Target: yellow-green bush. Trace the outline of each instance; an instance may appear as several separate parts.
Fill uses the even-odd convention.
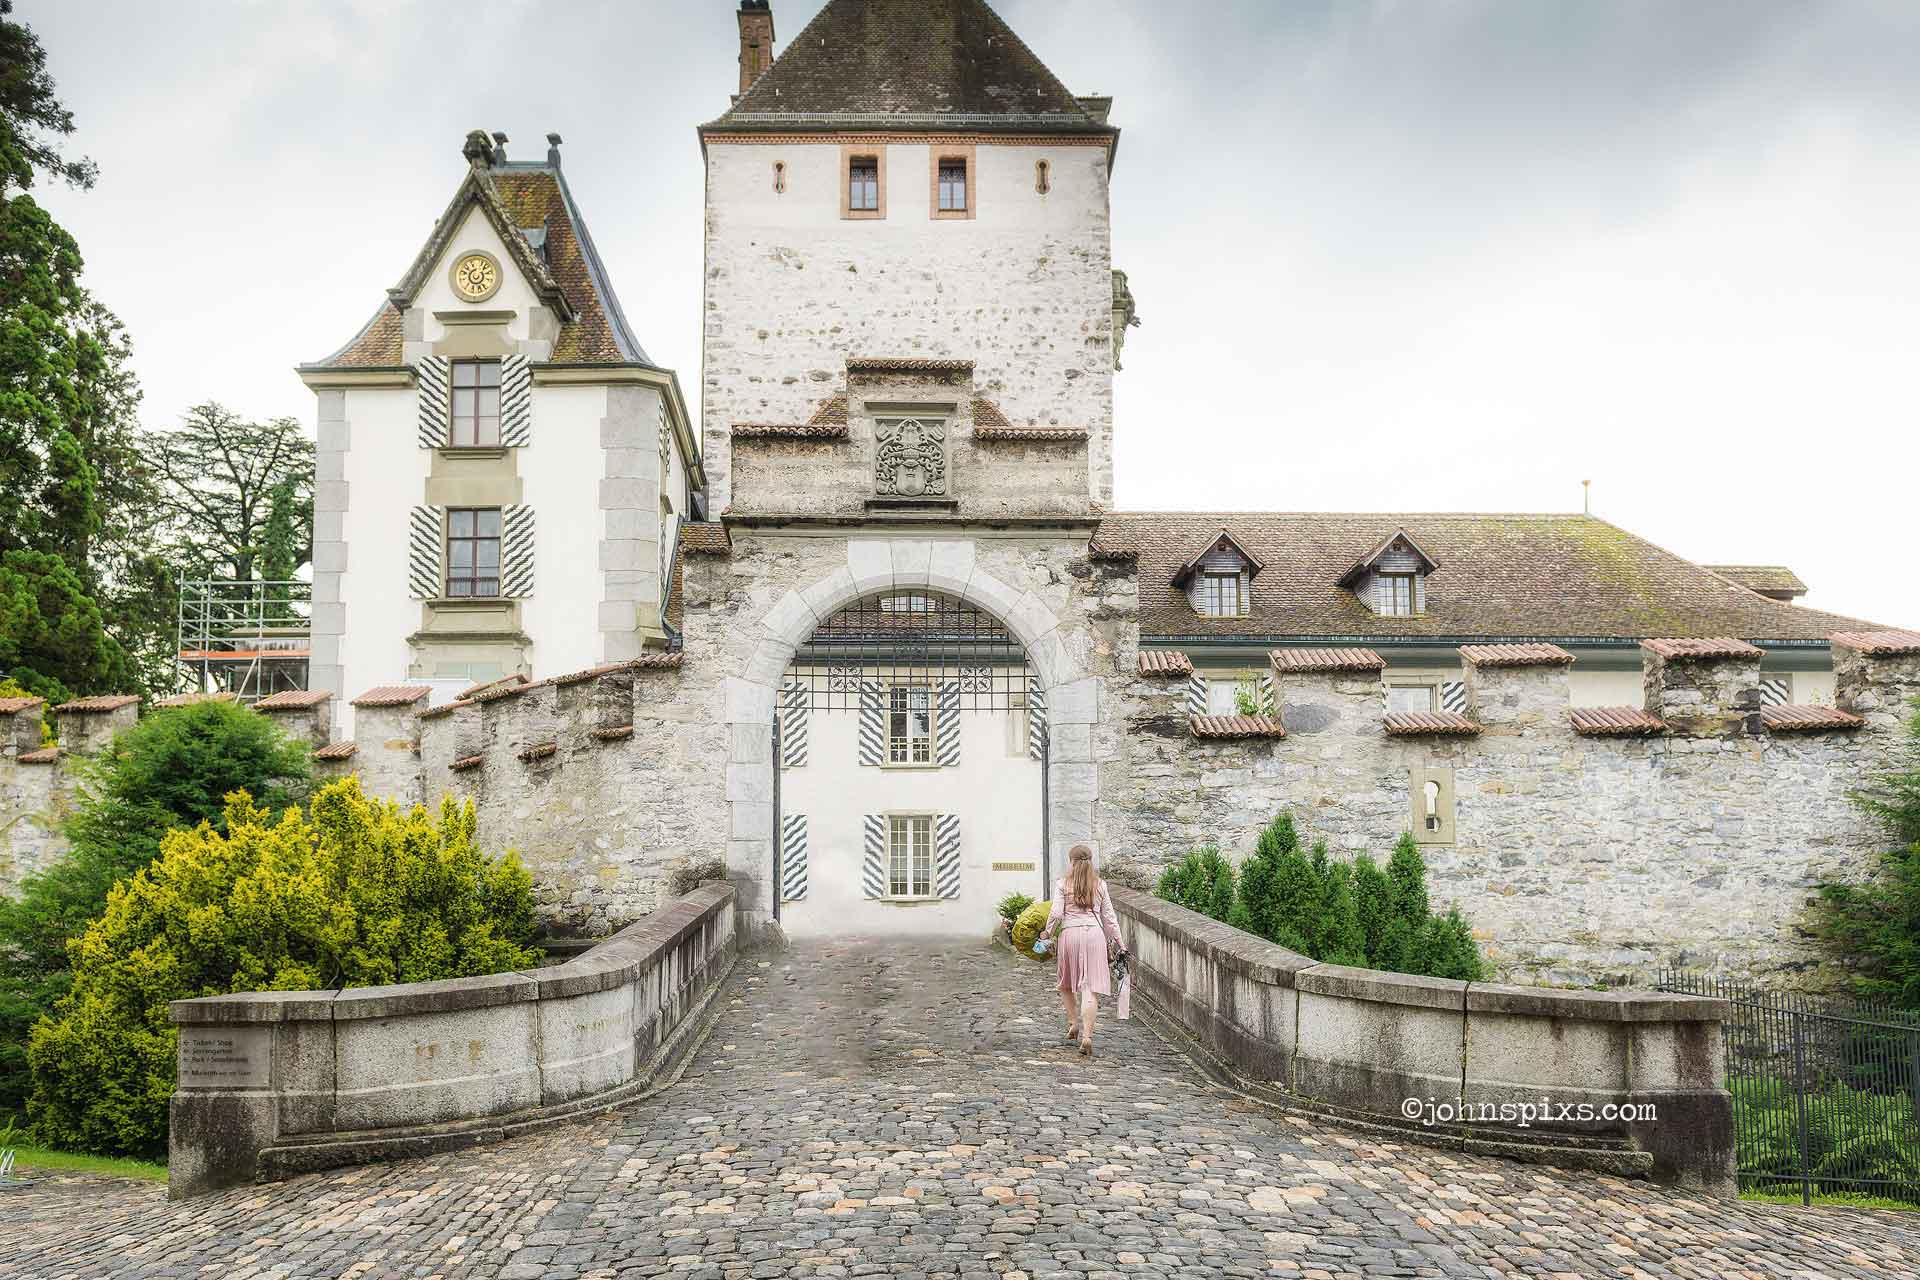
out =
[[[473,807],[444,800],[437,816],[363,798],[357,779],[347,778],[315,793],[308,814],[295,807],[275,817],[239,791],[230,796],[222,833],[209,824],[167,834],[157,860],[111,889],[104,914],[68,944],[74,980],[71,990],[31,1032],[29,1122],[36,1143],[102,1154],[151,1154],[166,1148],[167,1101],[174,1085],[176,1032],[168,1017],[169,1000],[249,990],[299,990],[391,984],[492,973],[536,964],[530,878],[513,853],[494,859],[477,848]]]
[[[1022,954],[1031,956],[1033,943],[1046,925],[1050,916],[1051,903],[1043,900],[1034,902],[1022,911],[1013,924],[1011,935],[1014,946]]]

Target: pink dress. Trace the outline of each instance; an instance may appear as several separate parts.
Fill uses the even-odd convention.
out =
[[[1108,962],[1108,942],[1121,946],[1120,928],[1104,882],[1097,882],[1091,909],[1068,905],[1067,880],[1063,878],[1056,883],[1053,893],[1049,930],[1057,935],[1057,989],[1062,992],[1090,992],[1100,995],[1111,995],[1111,977]]]

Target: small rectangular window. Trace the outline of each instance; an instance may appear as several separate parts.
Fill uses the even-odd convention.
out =
[[[1243,684],[1239,679],[1214,679],[1207,682],[1206,715],[1229,716],[1238,714],[1238,696]]]
[[[848,174],[848,207],[852,212],[877,212],[879,208],[879,171],[878,158],[874,156],[857,156],[850,159]]]
[[[929,897],[933,894],[931,820],[929,815],[903,815],[890,817],[889,824],[889,895],[896,898]]]
[[[964,212],[967,208],[967,179],[966,162],[962,159],[943,159],[939,162],[938,175],[938,209],[943,212]]]
[[[1389,616],[1412,616],[1415,612],[1415,579],[1413,574],[1381,574],[1379,591],[1380,613]]]
[[[498,508],[471,509],[454,508],[448,511],[446,595],[451,598],[498,597],[500,590],[501,513]]]
[[[889,737],[889,763],[899,765],[917,765],[931,763],[932,721],[933,715],[930,690],[923,686],[895,686],[890,692]]]
[[[450,444],[455,447],[487,447],[500,445],[500,406],[501,364],[494,360],[464,360],[454,362],[452,368]]]
[[[1237,573],[1204,573],[1200,582],[1200,610],[1203,615],[1214,617],[1239,617],[1245,612],[1241,576]]]
[[[1432,714],[1438,710],[1435,686],[1428,684],[1400,684],[1388,686],[1388,708],[1389,712],[1404,713]]]

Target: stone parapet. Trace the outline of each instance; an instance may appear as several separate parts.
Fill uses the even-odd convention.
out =
[[[1915,700],[1920,700],[1920,633],[1910,632],[1841,633],[1832,637],[1837,706],[1863,718],[1870,728],[1902,732],[1918,708]]]
[[[333,695],[327,690],[291,690],[271,695],[256,702],[253,709],[268,716],[289,736],[309,741],[314,747],[323,747],[331,743],[333,732]]]
[[[1737,639],[1649,639],[1642,642],[1645,712],[1664,721],[1672,731],[1694,737],[1724,737],[1761,732],[1758,716],[1761,709],[1760,667],[1763,656],[1761,649]]]
[[[1468,718],[1482,727],[1482,732],[1491,739],[1518,737],[1530,739],[1564,735],[1569,704],[1569,673],[1574,656],[1554,645],[1538,645],[1462,646],[1460,651],[1468,699]]]
[[[173,1002],[170,1015],[178,1030],[178,1079],[170,1110],[169,1195],[177,1199],[232,1185],[347,1164],[448,1150],[488,1142],[620,1105],[670,1078],[698,1042],[707,1006],[738,952],[733,889],[718,882],[692,891],[566,964],[513,973],[385,987],[309,992],[254,992]]]
[[[76,755],[94,755],[104,749],[117,734],[133,726],[138,719],[141,699],[134,695],[114,695],[84,698],[61,704],[54,708],[63,750]]]
[[[1133,959],[1133,981],[1151,1011],[1175,1020],[1206,1064],[1264,1101],[1444,1145],[1639,1176],[1728,1197],[1735,1191],[1731,1096],[1725,1090],[1724,1001],[1693,996],[1548,990],[1428,978],[1322,964],[1142,892],[1110,886]],[[1550,1103],[1543,1115],[1519,1110]]]

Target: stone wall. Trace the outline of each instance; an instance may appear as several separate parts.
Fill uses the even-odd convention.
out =
[[[11,710],[0,709],[0,894],[13,894],[25,878],[53,864],[69,847],[60,827],[81,783],[76,764],[104,749],[118,732],[131,725],[138,714],[139,699],[110,697],[81,700],[52,709],[60,741],[57,748],[43,748],[41,725],[47,710],[40,699],[8,700]]]
[[[568,963],[516,973],[341,991],[252,992],[173,1002],[170,1015],[178,1030],[178,1075],[170,1109],[169,1196],[176,1199],[235,1184],[368,1160],[448,1150],[500,1139],[629,1101],[669,1076],[697,1043],[702,1014],[738,952],[731,888],[719,883],[700,887]]]
[[[1133,982],[1152,1010],[1171,1018],[1240,1088],[1268,1100],[1465,1149],[1653,1178],[1722,1195],[1734,1194],[1733,1106],[1724,1086],[1723,1001],[1692,996],[1556,991],[1418,977],[1322,964],[1146,894],[1116,887],[1112,895],[1134,963]]]

